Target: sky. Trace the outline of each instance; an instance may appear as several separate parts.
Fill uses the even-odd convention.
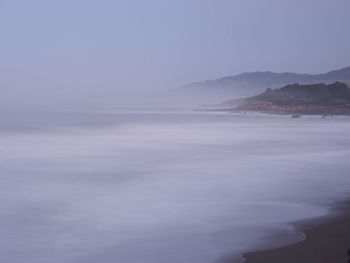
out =
[[[267,70],[278,72],[319,73],[341,68],[350,65],[350,14],[350,0],[344,0],[146,0],[0,0],[0,88],[8,93],[20,90],[29,95],[43,90],[55,93],[96,90],[106,94],[112,91],[137,93],[151,89],[169,89],[194,81],[216,78],[248,71]]]

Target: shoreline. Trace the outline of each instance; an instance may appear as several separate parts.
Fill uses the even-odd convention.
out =
[[[274,110],[244,110],[236,109],[232,109],[228,111],[231,112],[239,112],[243,113],[252,112],[268,114],[275,115],[288,115],[292,117],[294,115],[299,115],[299,117],[306,116],[310,116],[329,117],[346,116],[350,116],[350,114],[341,114],[314,112],[293,111],[289,111],[283,110],[284,111]]]
[[[295,227],[306,235],[306,239],[300,242],[283,247],[252,252],[244,253],[243,256],[247,263],[316,263],[348,262],[350,258],[347,253],[350,249],[350,200],[337,204],[334,208],[329,216],[313,219],[293,224]]]
[[[325,118],[325,117],[330,118],[328,117],[334,118],[332,117],[350,116],[350,112],[349,114],[339,114],[329,113],[313,112],[291,111],[268,110],[246,110],[234,108],[214,108],[210,109],[201,108],[197,109],[194,109],[194,111],[205,112],[216,112],[237,113],[245,114],[250,113],[258,113],[270,115],[291,116],[293,119],[293,116],[298,115],[298,119],[304,116],[315,116]]]

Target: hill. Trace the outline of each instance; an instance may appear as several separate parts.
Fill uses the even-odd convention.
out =
[[[249,97],[239,101],[238,106],[234,109],[238,110],[251,111],[259,111],[292,114],[306,114],[329,115],[350,115],[350,89],[345,83],[339,82],[335,82],[331,84],[317,83],[319,84],[302,85],[298,84],[288,85],[278,89],[268,89],[263,93],[256,96]]]

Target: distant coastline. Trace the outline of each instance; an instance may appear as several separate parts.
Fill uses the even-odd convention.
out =
[[[185,85],[175,89],[172,94],[182,94],[185,96],[191,96],[193,100],[205,99],[203,103],[218,103],[214,98],[222,98],[221,101],[230,98],[234,99],[235,98],[252,96],[264,92],[267,88],[276,89],[289,84],[298,83],[303,85],[321,83],[330,84],[338,81],[350,85],[350,67],[345,67],[345,68],[334,70],[327,73],[315,74],[302,74],[286,72],[284,73],[279,73],[268,71],[247,72],[231,76],[226,76],[221,78],[195,82]]]
[[[227,109],[231,105],[230,111],[253,111],[277,114],[290,114],[295,116],[300,115],[320,115],[324,116],[341,115],[350,115],[350,88],[344,83],[338,82],[327,85],[323,83],[304,85],[296,84],[288,85],[278,89],[267,89],[265,92],[258,95],[242,99],[225,102],[223,105],[227,105]]]

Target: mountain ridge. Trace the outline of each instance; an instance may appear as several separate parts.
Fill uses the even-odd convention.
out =
[[[279,73],[268,71],[264,71],[246,72],[231,76],[227,76],[216,79],[194,82],[183,86],[177,89],[179,91],[199,96],[203,93],[210,94],[221,93],[230,95],[236,97],[253,95],[262,92],[267,88],[278,88],[285,85],[297,83],[302,84],[310,84],[322,82],[328,84],[336,81],[340,81],[350,85],[350,66],[341,69],[329,71],[329,72],[317,74],[303,74],[288,72]]]

